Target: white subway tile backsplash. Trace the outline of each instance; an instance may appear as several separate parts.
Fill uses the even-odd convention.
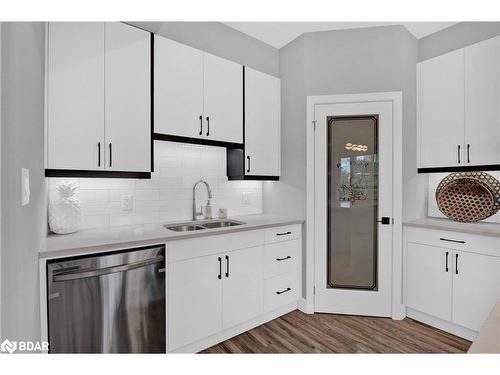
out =
[[[56,187],[64,181],[71,181],[78,186],[77,196],[81,201],[83,219],[81,228],[89,228],[146,223],[191,220],[192,212],[192,188],[194,183],[200,179],[206,180],[212,188],[213,197],[214,215],[217,215],[217,208],[226,207],[231,215],[262,213],[262,181],[228,181],[226,175],[226,148],[201,146],[158,141],[154,143],[155,151],[155,169],[150,180],[116,179],[83,179],[49,178],[49,200],[57,199]],[[201,183],[196,190],[198,210],[202,204],[206,204],[207,196],[206,190]],[[123,195],[131,195],[133,199],[133,209],[129,211],[122,211],[121,202]],[[250,199],[248,205],[242,203],[242,194],[247,192]]]

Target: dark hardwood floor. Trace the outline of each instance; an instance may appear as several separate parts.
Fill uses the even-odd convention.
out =
[[[328,314],[319,314],[309,315],[296,310],[292,312],[205,350],[201,353],[463,353],[467,351],[471,343],[466,340],[418,322],[408,318],[398,321],[386,318],[381,318]]]

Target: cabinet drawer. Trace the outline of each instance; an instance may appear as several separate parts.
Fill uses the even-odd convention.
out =
[[[292,272],[265,280],[264,287],[264,307],[266,311],[269,311],[297,300],[299,297],[299,277],[298,272]]]
[[[291,225],[271,228],[267,229],[265,235],[265,239],[266,243],[271,243],[285,241],[300,238],[302,230],[300,225]]]
[[[299,262],[301,243],[300,239],[290,240],[266,245],[264,255],[264,273],[265,277],[271,277],[297,270],[299,266]]]
[[[459,250],[495,256],[500,256],[500,238],[492,236],[486,236],[464,233],[456,231],[448,231],[409,227],[407,234],[407,242],[418,243],[443,248]]]

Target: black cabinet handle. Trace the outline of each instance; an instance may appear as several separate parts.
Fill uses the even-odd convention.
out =
[[[112,167],[112,143],[109,143],[109,167]]]
[[[461,161],[460,152],[461,147],[459,144],[457,148],[458,149],[457,153],[458,157],[458,162],[460,165]]]
[[[225,276],[228,277],[229,277],[229,256],[226,255],[225,257],[226,261],[226,271]]]
[[[291,289],[289,286],[288,288],[285,288],[287,289],[280,291],[278,291],[275,293],[279,295],[285,293],[292,290]]]
[[[98,142],[98,167],[102,166],[101,165],[101,144],[102,143]]]
[[[286,232],[278,233],[275,234],[278,236],[288,235],[292,233],[289,231]]]
[[[445,271],[447,272],[449,271],[448,264],[448,259],[449,253],[447,250],[446,254],[446,258]]]
[[[247,156],[248,165],[247,168],[247,173],[250,172],[250,156]]]
[[[289,259],[291,259],[291,256],[285,256],[287,257],[280,258],[276,258],[276,261],[283,261]]]
[[[460,243],[465,244],[466,242],[462,240],[456,240],[444,238],[440,238],[441,241],[451,242],[456,243]]]
[[[382,217],[381,220],[378,220],[375,222],[383,224],[384,225],[389,225],[391,221],[391,218],[389,217]]]
[[[460,273],[458,271],[458,256],[460,255],[456,254],[455,256],[456,256],[455,262],[456,274]]]
[[[222,258],[220,257],[218,257],[219,266],[219,270],[218,279],[221,279],[222,277]]]
[[[203,122],[202,115],[199,116],[200,124],[200,128],[199,135],[202,135],[203,131]]]
[[[207,125],[207,131],[206,136],[209,136],[210,128],[210,121],[208,116],[206,117]]]
[[[470,163],[470,144],[467,144],[467,163]]]

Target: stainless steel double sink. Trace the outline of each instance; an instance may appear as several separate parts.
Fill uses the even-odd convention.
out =
[[[230,227],[244,224],[246,223],[234,220],[226,219],[221,220],[215,220],[207,221],[191,222],[183,223],[169,224],[164,226],[166,229],[178,232],[197,231],[197,230],[212,229]]]

